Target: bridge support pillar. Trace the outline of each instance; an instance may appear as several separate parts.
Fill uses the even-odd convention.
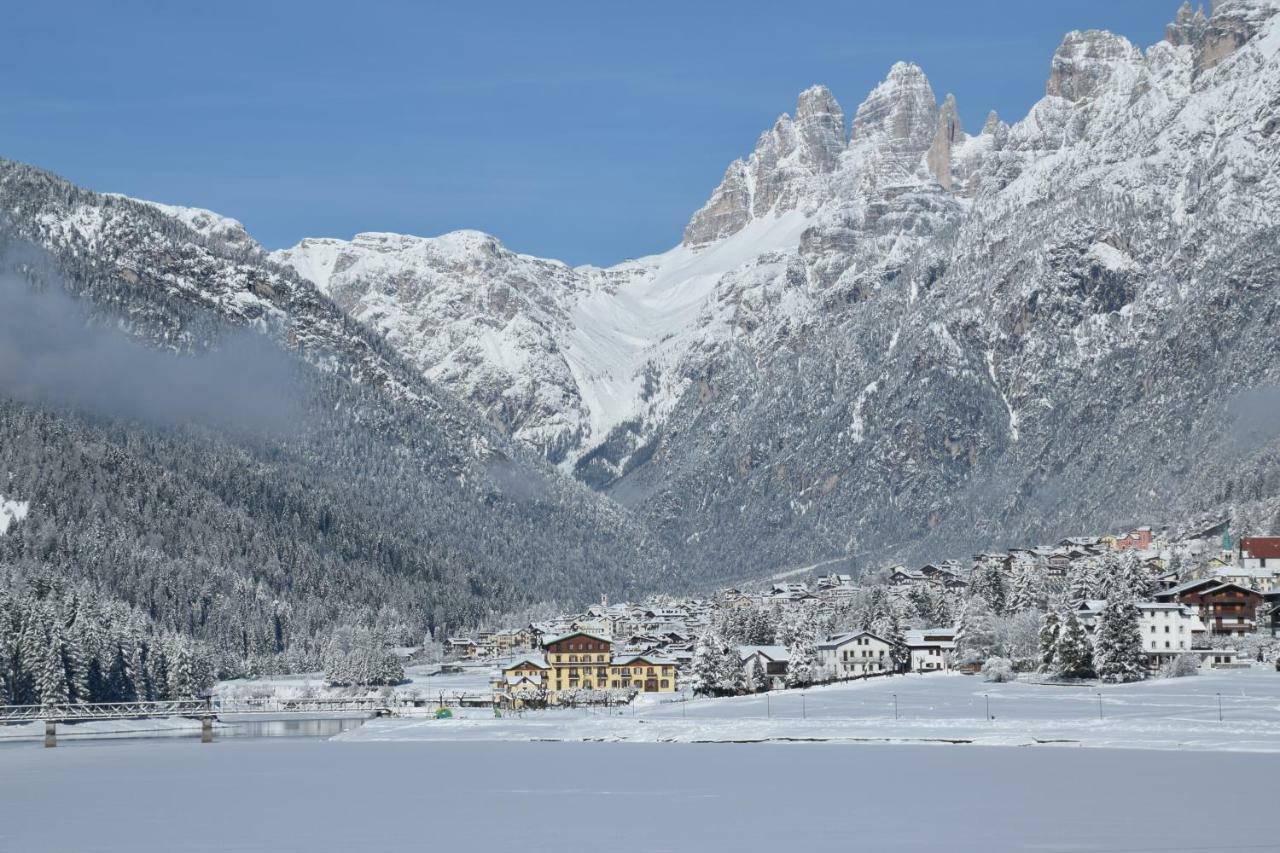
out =
[[[50,720],[45,720],[45,729],[44,746],[47,748],[53,748],[57,746],[56,731],[56,721]]]
[[[201,717],[201,743],[213,743],[213,718],[209,716]]]

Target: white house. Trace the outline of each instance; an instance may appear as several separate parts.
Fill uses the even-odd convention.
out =
[[[1136,603],[1140,616],[1140,628],[1144,653],[1155,663],[1191,651],[1198,643],[1192,642],[1205,636],[1206,629],[1196,609],[1179,603],[1146,601]]]
[[[819,664],[831,678],[842,679],[874,673],[891,671],[893,667],[891,652],[893,643],[867,631],[857,631],[834,636],[818,644]]]
[[[955,647],[956,628],[947,628],[908,629],[903,635],[910,652],[910,670],[916,672],[945,671],[949,669],[948,661]]]

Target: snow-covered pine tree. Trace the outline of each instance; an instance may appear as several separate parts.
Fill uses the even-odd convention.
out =
[[[710,627],[699,636],[694,652],[692,663],[692,687],[695,694],[706,696],[714,695],[718,689],[720,676],[722,669],[721,657],[724,644],[714,627]]]
[[[1040,610],[1044,607],[1045,593],[1042,575],[1035,565],[1028,562],[1020,562],[1017,567],[1013,585],[1008,604],[1008,612],[1015,613]]]
[[[18,640],[14,626],[16,618],[12,611],[12,599],[7,588],[7,577],[0,573],[0,704],[12,704],[12,683],[13,675],[12,666]]]
[[[976,591],[986,602],[992,615],[999,616],[1007,612],[1009,595],[1008,584],[1004,571],[998,563],[989,562],[984,564],[975,581]]]
[[[761,665],[758,657],[752,659],[748,681],[748,687],[751,693],[759,693],[768,690],[768,681],[765,673]]]
[[[50,621],[44,628],[44,641],[40,650],[40,664],[36,674],[37,684],[41,704],[46,705],[64,704],[70,702],[70,692],[61,652],[62,642],[60,627],[56,621]]]
[[[797,633],[788,649],[788,666],[786,676],[786,682],[789,687],[803,687],[812,684],[816,679],[818,664],[816,638],[806,630]]]
[[[1122,586],[1124,596],[1130,601],[1141,601],[1148,600],[1155,590],[1155,581],[1151,574],[1138,557],[1132,550],[1127,550],[1121,553],[1118,563],[1118,581]]]
[[[1094,667],[1092,647],[1088,634],[1074,609],[1068,609],[1061,618],[1057,648],[1057,672],[1060,676],[1072,678],[1086,678],[1094,675]]]
[[[196,694],[193,659],[190,647],[185,640],[174,638],[170,643],[167,656],[168,667],[167,691],[169,698],[177,700],[194,698]]]
[[[746,674],[737,651],[736,645],[725,642],[719,651],[719,664],[717,678],[717,692],[723,695],[738,695],[746,691]]]
[[[1100,617],[1094,649],[1095,669],[1100,679],[1106,682],[1117,683],[1140,680],[1145,676],[1138,610],[1131,601],[1116,599],[1108,602]]]
[[[1055,673],[1057,666],[1059,634],[1062,626],[1057,612],[1050,610],[1044,615],[1039,633],[1039,641],[1040,659],[1038,670],[1043,673]]]
[[[961,664],[983,663],[987,658],[999,655],[999,645],[991,609],[983,595],[974,595],[966,600],[956,638],[956,654]]]
[[[84,654],[75,635],[70,633],[63,633],[61,645],[59,650],[67,682],[70,701],[83,703],[91,701],[88,680],[87,666]]]
[[[1096,598],[1098,583],[1098,564],[1093,558],[1083,558],[1071,562],[1067,575],[1067,598],[1069,603],[1075,604],[1079,602]]]

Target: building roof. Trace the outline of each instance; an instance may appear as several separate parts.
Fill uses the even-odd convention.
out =
[[[859,630],[832,636],[817,645],[819,649],[835,649],[855,639],[865,636],[878,640],[889,645],[894,645],[891,641],[885,639],[869,631],[863,630]]]
[[[612,643],[612,638],[599,633],[585,630],[574,630],[552,637],[543,639],[543,643],[544,647],[573,637],[582,636],[608,643]]]
[[[505,683],[509,686],[513,686],[526,682],[531,684],[540,685],[544,682],[541,674],[507,674],[505,677]]]
[[[955,638],[958,632],[954,627],[939,628],[909,629],[903,632],[904,639],[908,646],[918,647],[931,646],[937,646],[945,648],[954,647]]]
[[[1280,537],[1274,536],[1258,536],[1254,537],[1243,537],[1238,544],[1241,552],[1255,558],[1280,558]]]
[[[744,660],[758,653],[776,662],[782,662],[789,661],[789,653],[785,646],[778,645],[740,645],[738,648],[740,659]]]
[[[1276,573],[1273,569],[1267,568],[1261,568],[1253,569],[1230,565],[1226,565],[1213,570],[1213,577],[1241,577],[1271,579],[1275,577]]]
[[[668,665],[666,666],[674,665],[676,662],[665,657],[650,654],[640,653],[636,653],[612,660],[611,665],[618,666],[631,665],[638,661],[642,661],[649,665],[657,666]]]
[[[545,658],[539,655],[526,655],[514,659],[508,664],[502,667],[503,671],[505,672],[526,664],[545,670],[549,668]]]

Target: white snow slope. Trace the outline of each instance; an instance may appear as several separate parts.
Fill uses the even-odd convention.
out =
[[[7,499],[0,494],[0,535],[6,534],[12,524],[16,524],[26,518],[29,512],[30,506],[28,502]]]

